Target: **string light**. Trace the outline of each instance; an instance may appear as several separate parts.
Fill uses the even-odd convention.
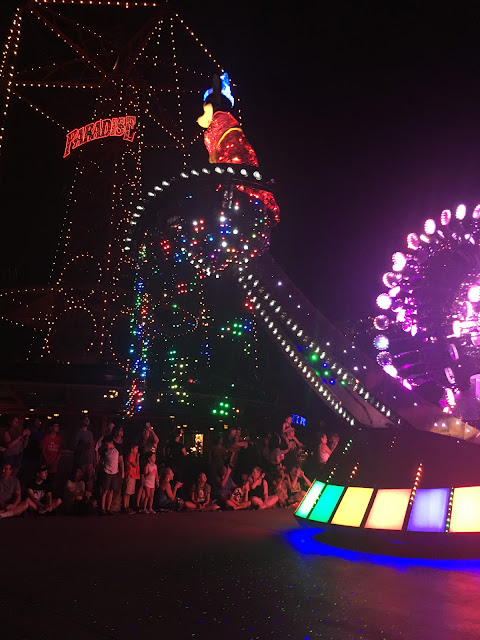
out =
[[[478,206],[470,208],[471,214],[467,220],[467,207],[461,203],[456,209],[454,218],[451,210],[445,208],[437,221],[429,217],[423,224],[424,234],[408,233],[405,251],[393,253],[392,270],[384,274],[383,281],[388,290],[377,297],[377,303],[386,311],[373,320],[376,329],[389,334],[376,337],[380,350],[376,361],[388,373],[399,380],[408,391],[431,382],[444,392],[441,402],[445,412],[451,412],[457,403],[461,388],[467,388],[480,356],[480,344],[478,340],[478,315],[480,311],[480,272],[474,267],[480,239],[480,223],[478,217]],[[432,306],[431,299],[436,299],[439,303]],[[445,362],[441,368],[436,362]]]
[[[63,130],[68,130],[51,111],[47,97],[43,104],[34,103],[22,90],[37,87],[51,90],[88,91],[97,98],[92,118],[96,122],[119,113],[131,113],[136,116],[138,129],[132,149],[121,150],[113,164],[110,204],[106,201],[105,236],[110,239],[101,247],[102,239],[91,233],[87,245],[83,241],[83,229],[90,227],[89,211],[84,211],[85,182],[94,174],[100,175],[105,170],[100,161],[89,159],[79,147],[74,182],[68,198],[60,247],[51,268],[57,284],[45,289],[45,294],[53,293],[51,307],[33,320],[34,327],[46,328],[46,337],[41,353],[60,361],[69,360],[69,355],[52,352],[57,324],[66,311],[81,310],[93,316],[96,335],[93,346],[89,343],[90,355],[127,367],[125,356],[115,352],[113,332],[123,317],[134,313],[134,306],[125,290],[135,279],[135,238],[131,232],[137,226],[138,218],[132,213],[140,197],[146,126],[152,127],[168,136],[170,144],[152,141],[148,148],[180,149],[184,156],[184,166],[191,146],[198,141],[202,133],[192,119],[192,133],[186,134],[183,121],[184,96],[201,95],[206,82],[218,66],[202,44],[199,51],[207,53],[208,73],[196,72],[184,58],[184,52],[176,49],[176,30],[185,28],[195,37],[176,14],[169,16],[170,39],[163,16],[142,32],[129,59],[112,71],[111,61],[120,56],[104,33],[97,33],[89,27],[57,11],[54,5],[77,5],[88,7],[155,8],[164,5],[154,2],[115,2],[68,0],[35,0],[16,11],[3,51],[0,67],[0,74],[5,85],[0,145],[2,144],[9,101],[13,95]],[[17,68],[16,61],[20,40],[22,16],[30,14],[73,50],[84,65],[81,71],[72,70],[69,77],[58,80],[52,73],[64,70],[64,61],[48,60],[48,67]],[[148,85],[144,81],[146,65],[155,68],[170,63],[174,78],[173,86]],[[168,127],[163,126],[158,117],[166,108],[156,96],[176,95],[179,117],[170,119]],[[191,332],[197,328],[198,318],[184,310],[185,322]],[[66,21],[84,37],[75,42],[70,39],[64,26]],[[93,69],[102,77],[101,81],[85,79],[85,68]],[[202,331],[207,329],[209,315],[203,300]],[[189,73],[189,86],[180,86],[180,74]],[[209,338],[203,340],[205,354],[210,353]],[[109,140],[99,140],[96,144],[103,147]],[[36,295],[42,290],[38,288],[27,295]],[[16,294],[19,300],[22,292],[17,290]]]
[[[324,402],[351,426],[360,421],[356,416],[359,404],[368,405],[367,416],[370,421],[378,411],[378,422],[383,425],[386,418],[398,424],[402,423],[402,419],[389,407],[360,384],[356,376],[344,362],[340,363],[333,355],[333,351],[327,341],[323,347],[314,340],[296,323],[278,300],[277,295],[280,291],[297,315],[299,304],[294,301],[289,287],[285,287],[286,277],[279,279],[277,272],[272,270],[270,276],[266,270],[265,259],[261,267],[262,278],[255,278],[254,272],[238,274],[238,282],[247,294],[247,301],[255,300],[255,313],[266,329],[279,344],[306,382],[321,398]],[[317,359],[323,360],[323,368],[317,369]],[[346,396],[342,387],[348,387],[349,392]]]

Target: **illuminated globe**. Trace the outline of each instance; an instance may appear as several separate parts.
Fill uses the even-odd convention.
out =
[[[149,225],[154,224],[157,229],[163,230],[168,236],[177,260],[189,262],[204,275],[211,275],[223,270],[230,265],[240,266],[246,264],[268,248],[270,228],[278,221],[278,208],[269,185],[262,183],[262,177],[257,167],[238,165],[218,165],[212,164],[207,167],[182,173],[179,177],[162,182],[149,192],[145,204],[138,207],[138,217],[146,219]]]
[[[445,209],[437,220],[427,218],[421,232],[408,234],[405,249],[393,253],[391,269],[384,274],[382,280],[385,288],[375,297],[379,313],[374,319],[374,326],[377,332],[373,345],[380,351],[376,361],[391,375],[399,379],[406,388],[435,385],[443,397],[446,411],[452,410],[457,402],[473,391],[471,383],[472,376],[480,373],[480,205],[470,208],[462,204],[453,211]]]

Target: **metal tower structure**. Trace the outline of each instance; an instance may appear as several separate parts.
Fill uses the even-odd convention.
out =
[[[0,296],[1,317],[44,331],[42,358],[50,362],[127,367],[130,317],[133,309],[136,256],[131,257],[129,242],[137,221],[135,207],[150,167],[171,171],[185,166],[199,139],[199,132],[194,119],[184,118],[185,110],[196,112],[199,95],[220,66],[178,14],[165,2],[137,2],[93,0],[87,3],[80,0],[27,0],[16,11],[3,49],[0,66],[0,148],[3,163],[8,162],[9,150],[21,134],[13,125],[16,110],[22,104],[38,115],[51,133],[50,142],[71,166],[72,184],[67,201],[63,235],[55,262],[50,283],[25,289],[2,292]]]

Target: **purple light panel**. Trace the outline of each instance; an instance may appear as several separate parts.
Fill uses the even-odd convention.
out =
[[[436,489],[423,489],[417,490],[413,504],[407,530],[412,531],[437,532],[441,533],[445,531],[445,524],[449,499],[450,489],[446,488],[438,488]]]

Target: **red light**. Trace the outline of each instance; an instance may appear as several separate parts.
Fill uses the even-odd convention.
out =
[[[73,129],[66,134],[66,143],[63,157],[65,158],[70,154],[71,150],[91,141],[111,136],[122,137],[127,141],[132,142],[135,136],[133,129],[136,123],[136,116],[128,116],[108,118],[87,124],[77,129]]]

